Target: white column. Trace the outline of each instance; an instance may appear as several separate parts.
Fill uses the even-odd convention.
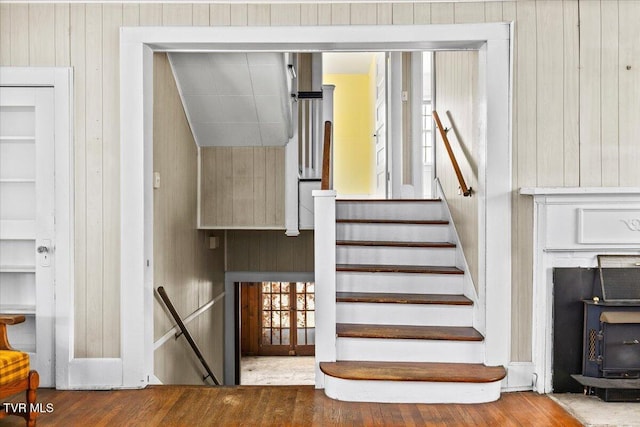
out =
[[[391,171],[391,193],[387,198],[400,198],[401,192],[403,168],[402,159],[402,52],[391,52],[387,84],[388,90],[387,133],[388,137],[387,141],[388,153],[388,167]]]
[[[315,302],[316,337],[315,349],[316,388],[324,388],[324,375],[319,368],[319,362],[336,361],[336,233],[335,208],[336,192],[332,190],[314,190],[314,227],[315,231],[314,240]]]
[[[423,131],[423,118],[422,113],[423,91],[423,67],[422,58],[423,52],[413,52],[411,55],[411,77],[412,81],[411,88],[411,129],[412,165],[412,176],[413,194],[415,198],[421,198],[423,194],[423,141],[422,137]]]
[[[295,104],[292,112],[293,132],[293,136],[285,147],[285,227],[287,236],[299,236],[299,188],[298,190],[299,176],[298,165],[299,147],[298,134],[299,130],[297,125],[298,121],[298,104]]]

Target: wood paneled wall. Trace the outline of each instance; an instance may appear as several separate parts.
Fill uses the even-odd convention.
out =
[[[450,51],[434,53],[435,75],[435,106],[444,127],[451,129],[447,135],[467,186],[475,190],[475,197],[464,197],[459,190],[460,186],[439,132],[436,129],[436,154],[435,158],[436,172],[446,197],[465,255],[473,281],[477,286],[478,280],[478,192],[478,170],[477,166],[478,152],[477,130],[478,126],[476,111],[477,99],[478,51]]]
[[[639,156],[640,122],[636,117],[640,107],[640,25],[640,0],[520,0],[514,1],[413,3],[271,4],[117,4],[0,4],[0,66],[74,66],[74,89],[76,328],[76,357],[110,357],[119,355],[119,154],[118,27],[144,25],[360,25],[492,22],[515,21],[513,140],[513,319],[512,360],[531,360],[532,200],[516,195],[519,187],[537,185],[581,186],[602,185],[640,186]]]
[[[295,237],[286,236],[283,231],[259,230],[228,230],[227,235],[227,271],[265,271],[288,272],[314,272],[314,248],[313,231],[307,230],[301,231],[299,236]]]
[[[167,56],[163,53],[154,55],[154,143],[153,152],[154,172],[160,173],[161,185],[154,190],[154,287],[163,286],[179,314],[184,318],[209,302],[224,291],[224,243],[216,249],[209,249],[209,237],[215,233],[197,229],[196,221],[197,205],[197,148],[188,123]],[[164,384],[202,384],[201,375],[202,369],[195,363],[184,363],[185,359],[197,361],[184,338],[168,340],[154,352],[155,374]],[[219,302],[186,326],[214,371],[221,377],[223,361],[223,303]],[[154,341],[161,337],[172,328],[175,322],[166,311],[162,302],[156,297],[154,308]],[[224,237],[222,231],[216,233],[221,241]]]
[[[285,185],[284,168],[285,147],[202,147],[201,152],[201,226],[206,227],[231,228],[235,227],[256,228],[284,228],[284,191]]]

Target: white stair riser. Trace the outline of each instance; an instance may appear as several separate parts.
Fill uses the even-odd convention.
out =
[[[462,294],[463,290],[463,275],[447,274],[411,274],[372,272],[336,272],[336,288],[338,292],[366,292],[399,293],[444,294],[452,295],[455,294]]]
[[[459,341],[437,340],[404,339],[358,338],[338,337],[336,342],[337,360],[377,361],[428,362],[459,363],[484,363],[484,343],[480,341]]]
[[[500,399],[501,381],[489,383],[465,383],[443,382],[350,380],[333,377],[325,374],[325,394],[331,398],[344,401],[361,402],[402,403],[455,403],[468,404],[490,402]]]
[[[351,223],[337,223],[337,240],[361,240],[384,241],[413,242],[446,242],[450,241],[449,225],[396,224]]]
[[[420,203],[392,202],[347,202],[336,202],[336,218],[343,219],[383,219],[406,220],[439,220],[443,219],[443,212],[441,203],[437,202]]]
[[[388,265],[451,266],[455,266],[455,248],[426,248],[404,247],[396,247],[380,246],[376,247],[360,246],[347,246],[341,245],[336,247],[336,262],[339,264],[369,264]]]
[[[472,326],[473,318],[472,306],[452,305],[418,304],[376,303],[354,303],[338,302],[336,309],[336,322],[341,323],[374,324],[431,326]]]

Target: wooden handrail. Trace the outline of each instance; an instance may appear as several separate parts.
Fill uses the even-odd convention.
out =
[[[437,112],[434,109],[433,113],[434,119],[438,128],[449,156],[460,186],[463,196],[471,196],[472,192],[472,188],[467,186],[455,156],[450,145],[449,141],[447,137],[447,130],[443,127]]]
[[[331,186],[330,179],[331,151],[331,135],[332,123],[329,121],[325,121],[324,128],[323,155],[322,161],[323,161],[322,167],[321,190],[329,190]]]
[[[215,385],[220,385],[218,380],[210,368],[200,350],[190,334],[180,316],[168,296],[163,286],[159,286],[157,291],[165,305],[175,320],[181,332],[176,334],[176,340],[180,335],[184,335],[189,344],[207,373],[207,375],[203,376],[203,381],[210,377]]]

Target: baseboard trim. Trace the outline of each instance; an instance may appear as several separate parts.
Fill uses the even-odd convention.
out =
[[[70,390],[108,390],[112,389],[123,388],[123,362],[121,358],[78,358],[70,361],[69,366],[69,380],[68,387],[63,388]]]
[[[529,391],[534,389],[535,375],[535,366],[533,362],[510,362],[507,367],[507,372],[506,383],[503,382],[502,392]]]

